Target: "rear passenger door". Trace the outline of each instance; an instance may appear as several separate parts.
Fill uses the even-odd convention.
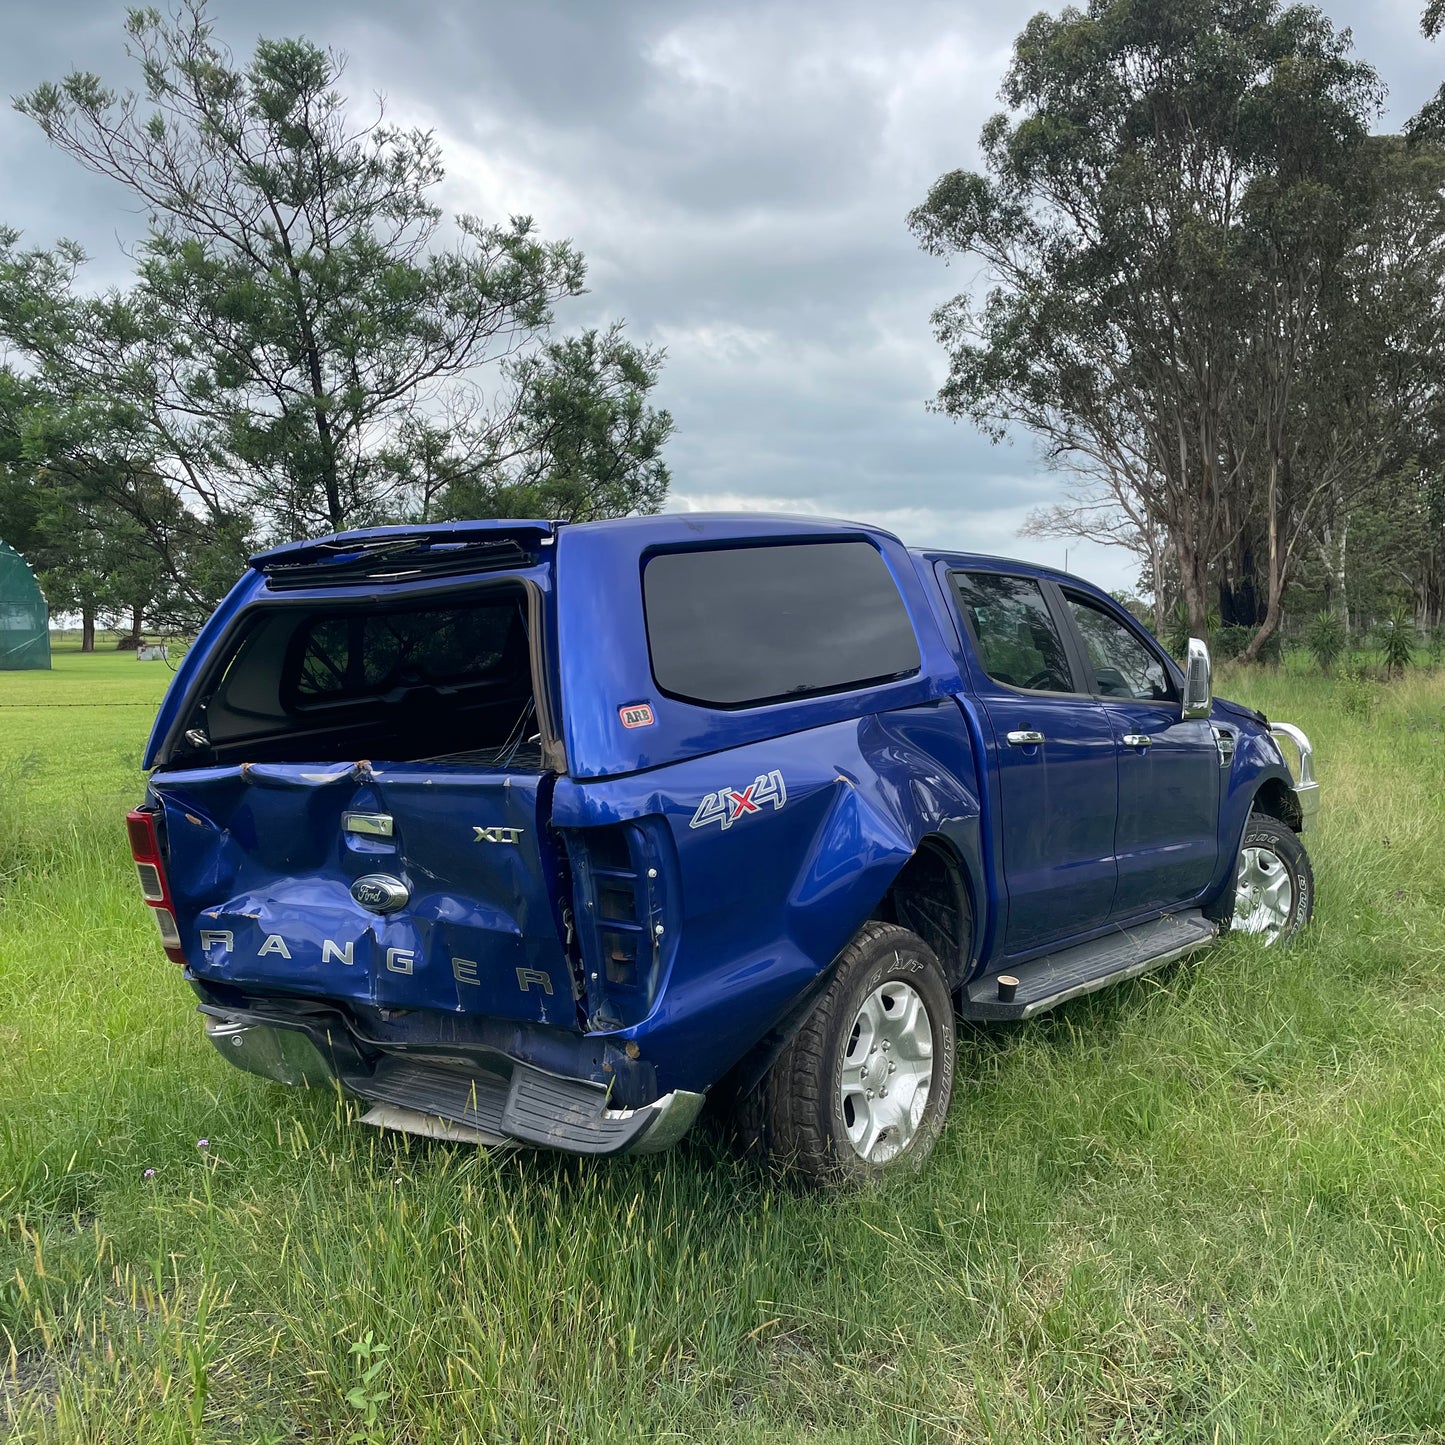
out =
[[[1178,690],[1160,652],[1135,628],[1096,599],[1064,587],[1063,601],[1090,673],[1090,685],[1110,721],[1118,747],[1119,804],[1115,841],[1119,883],[1112,914],[1121,921],[1139,913],[1169,908],[1196,897],[1212,881],[1218,853],[1219,755],[1210,723],[1205,719],[1182,720]]]
[[[1117,802],[1117,749],[1112,721],[1081,673],[1064,628],[1051,610],[1045,584],[1033,578],[981,570],[951,572],[952,589],[973,650],[969,668],[975,693],[994,732],[1003,874],[1008,897],[1003,953],[1018,954],[1097,928],[1110,918],[1116,886],[1114,843]]]

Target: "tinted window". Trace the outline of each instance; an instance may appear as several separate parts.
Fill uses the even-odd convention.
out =
[[[219,654],[210,676],[195,698],[185,726],[202,740],[187,738],[187,755],[212,761],[413,760],[439,757],[518,768],[541,767],[541,737],[533,694],[527,595],[520,586],[501,583],[431,598],[375,598],[362,605],[262,605],[249,610],[227,654]]]
[[[523,602],[518,595],[507,592],[491,603],[313,617],[302,624],[293,640],[283,691],[294,706],[309,707],[381,697],[399,688],[454,687],[483,681],[500,670],[508,652],[525,668],[527,651]]]
[[[740,706],[847,688],[913,673],[921,662],[916,637],[896,585],[879,552],[864,540],[687,551],[655,555],[646,563],[643,586],[653,670],[659,688],[678,697],[717,706]]]
[[[953,580],[960,606],[974,638],[983,668],[992,679],[1020,689],[1060,692],[1075,690],[1067,655],[1038,583],[1029,579],[986,573],[953,573]]]
[[[1106,697],[1167,701],[1173,700],[1173,688],[1163,663],[1125,625],[1096,605],[1069,594],[1067,601],[1073,618],[1083,637],[1097,690]]]

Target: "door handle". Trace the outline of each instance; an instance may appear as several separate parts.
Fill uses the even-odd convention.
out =
[[[1122,737],[1122,744],[1127,747],[1146,748],[1152,745],[1152,739],[1149,735],[1141,734],[1127,734]]]
[[[1044,735],[1041,731],[1027,729],[1009,731],[1006,735],[1007,742],[1013,746],[1034,746],[1042,744],[1045,740]]]

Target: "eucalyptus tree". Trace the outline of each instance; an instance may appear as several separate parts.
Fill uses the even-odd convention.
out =
[[[1425,627],[1445,619],[1445,342],[1445,142],[1422,134],[1409,138],[1373,136],[1363,152],[1371,202],[1365,222],[1355,231],[1343,269],[1352,303],[1329,339],[1333,369],[1314,368],[1332,379],[1337,400],[1312,406],[1305,464],[1324,429],[1320,422],[1347,429],[1363,444],[1369,459],[1362,475],[1332,486],[1310,524],[1329,604],[1344,616],[1357,604],[1377,613],[1391,595],[1408,595]]]
[[[1033,16],[1017,39],[1001,92],[1007,111],[990,119],[981,135],[984,171],[944,174],[908,219],[922,246],[932,254],[982,263],[983,294],[962,293],[936,310],[935,325],[951,366],[935,405],[1000,435],[1019,427],[1036,434],[1055,457],[1109,470],[1168,537],[1191,629],[1203,632],[1209,616],[1211,572],[1256,508],[1277,537],[1302,504],[1280,460],[1292,442],[1299,370],[1320,332],[1325,295],[1358,205],[1355,159],[1383,94],[1374,70],[1351,56],[1348,38],[1313,7],[1266,0],[1092,0],[1086,9]],[[1289,576],[1283,541],[1277,547],[1281,588]]]
[[[1416,138],[1427,137],[1438,140],[1445,136],[1445,85],[1441,85],[1435,96],[1410,121],[1410,133]],[[1445,0],[1428,0],[1422,15],[1420,26],[1422,34],[1429,40],[1437,40],[1445,29]]]

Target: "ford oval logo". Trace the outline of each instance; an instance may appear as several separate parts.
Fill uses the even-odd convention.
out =
[[[393,912],[405,906],[409,898],[409,890],[403,882],[391,876],[378,874],[369,874],[356,879],[351,886],[350,891],[353,898],[366,909],[381,914]]]

